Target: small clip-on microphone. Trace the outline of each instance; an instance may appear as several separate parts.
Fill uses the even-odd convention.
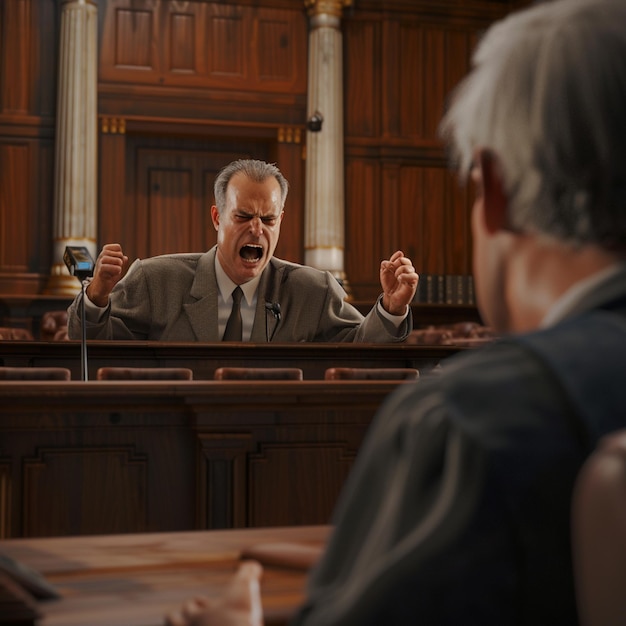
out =
[[[265,302],[265,308],[272,313],[278,324],[281,320],[281,308],[279,303],[275,303]]]
[[[63,259],[69,271],[70,275],[77,277],[81,283],[81,325],[82,329],[81,342],[81,377],[83,381],[88,381],[86,333],[85,293],[86,285],[86,279],[93,275],[94,267],[94,262],[87,248],[82,246],[66,246]]]

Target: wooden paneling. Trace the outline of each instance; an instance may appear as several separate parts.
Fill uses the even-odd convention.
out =
[[[274,161],[274,152],[271,138],[255,141],[233,138],[202,139],[180,136],[152,136],[132,133],[124,134],[126,169],[122,181],[111,176],[110,186],[120,188],[117,195],[125,193],[124,202],[125,210],[123,216],[116,208],[107,216],[101,213],[101,228],[100,237],[102,241],[118,241],[123,233],[125,249],[132,258],[172,252],[205,251],[216,243],[216,234],[210,216],[210,209],[213,203],[213,184],[218,171],[231,160],[248,157]],[[296,178],[293,193],[288,199],[288,210],[292,213],[297,229],[302,208],[299,199],[303,191]],[[284,243],[280,242],[276,252],[280,257],[283,244],[288,254],[296,250],[301,238],[294,241],[287,235]]]
[[[52,174],[53,170],[52,149],[56,73],[54,0],[5,0],[0,5],[0,291],[15,293],[38,293],[42,286],[42,273],[48,270],[51,243],[50,228],[52,221]]]
[[[10,144],[0,142],[0,187],[3,191],[3,197],[0,206],[0,265],[5,271],[24,272],[28,269],[29,240],[29,227],[32,226],[29,219],[31,200],[31,189],[20,184],[21,179],[30,169],[30,156],[29,143],[23,142]],[[21,215],[27,219],[16,219]]]
[[[169,2],[155,3],[150,0],[110,0],[102,17],[104,21],[100,65],[100,79],[105,82],[162,85],[176,85],[188,87],[238,89],[244,91],[280,91],[292,93],[304,93],[306,86],[306,18],[303,6],[296,5],[292,10],[218,2]]]
[[[0,290],[9,285],[13,285],[13,293],[37,292],[42,277],[36,272],[43,272],[49,266],[50,236],[52,220],[52,147],[50,140],[12,137],[0,138]],[[28,183],[38,174],[38,185]]]
[[[334,441],[288,443],[284,442],[262,445],[257,453],[250,456],[249,481],[255,485],[255,491],[250,494],[249,509],[250,525],[254,527],[265,527],[269,525],[290,525],[289,520],[307,520],[306,523],[323,524],[328,523],[336,502],[336,494],[339,494],[356,456],[355,446],[346,443]],[[289,499],[285,499],[274,487],[287,477],[291,484],[299,486],[291,491]],[[325,489],[320,490],[318,485],[325,485]]]
[[[11,381],[0,385],[0,459],[11,459],[13,463],[0,462],[0,478],[11,485],[11,507],[6,496],[1,502],[5,528],[16,536],[48,536],[182,530],[214,527],[275,526],[328,522],[340,491],[368,427],[382,401],[403,382],[399,381],[274,381],[270,386],[261,381],[113,381],[56,383]]]
[[[348,159],[346,170],[346,201],[349,206],[358,207],[358,210],[346,210],[346,269],[352,291],[360,298],[373,301],[380,291],[380,284],[377,290],[370,287],[369,291],[377,294],[364,294],[372,282],[372,277],[377,276],[380,268],[380,263],[383,253],[379,235],[381,224],[388,216],[387,207],[381,204],[380,179],[380,167],[376,161],[361,159]]]
[[[82,528],[82,534],[101,534],[115,529],[127,532],[140,532],[148,529],[147,497],[149,492],[147,480],[147,458],[143,455],[137,455],[134,444],[122,446],[87,446],[76,443],[68,446],[35,447],[36,456],[22,458],[23,475],[22,494],[23,515],[22,526],[24,536],[55,536],[71,534],[71,528]],[[85,480],[75,480],[79,476],[83,476]]]
[[[379,138],[380,132],[381,86],[386,78],[386,69],[382,62],[380,38],[380,32],[383,25],[377,19],[369,20],[346,20],[343,27],[344,55],[344,85],[345,133],[347,138]],[[361,71],[361,63],[368,67],[370,71]],[[391,56],[392,52],[388,50],[387,54]]]
[[[288,127],[283,135],[279,127],[279,138],[275,153],[271,159],[278,164],[283,174],[289,182],[289,191],[285,209],[285,213],[281,226],[281,232],[279,242],[275,253],[278,257],[295,262],[304,263],[304,205],[305,183],[305,164],[303,156],[303,146],[300,142],[305,133],[298,128]],[[294,131],[291,135],[289,131]]]
[[[98,0],[99,39],[98,114],[100,118],[98,244],[119,240],[133,257],[172,251],[206,249],[216,238],[208,218],[214,174],[233,157],[250,156],[276,161],[291,183],[277,256],[303,262],[303,215],[308,23],[302,0],[263,0],[211,1]],[[481,0],[360,0],[343,11],[346,192],[346,274],[355,301],[369,301],[378,294],[378,261],[400,247],[414,259],[419,272],[435,274],[469,274],[471,245],[468,223],[470,192],[462,191],[446,170],[445,156],[436,129],[449,93],[468,68],[471,50],[483,29],[520,2]],[[0,4],[0,230],[0,293],[38,294],[47,280],[50,262],[53,205],[54,133],[60,5],[56,0],[3,0]]]
[[[386,258],[397,249],[401,249],[413,260],[418,272],[471,274],[471,238],[469,230],[469,194],[458,186],[454,176],[443,166],[425,167],[406,159],[398,163],[394,160],[382,166],[370,159],[354,158],[348,161],[346,175],[346,194],[355,210],[348,211],[346,223],[347,251],[347,271],[352,290],[365,300],[373,300],[381,290],[377,280],[380,258]]]
[[[398,3],[394,12],[379,14],[371,2],[367,11],[353,11],[345,23],[346,93],[346,268],[349,282],[356,299],[371,299],[379,293],[378,262],[400,248],[413,259],[418,272],[438,274],[471,274],[471,236],[468,223],[471,192],[461,189],[452,175],[448,173],[443,147],[438,136],[438,125],[444,111],[446,98],[469,67],[470,55],[478,33],[485,26],[478,14],[460,19],[453,6],[447,19],[429,12],[425,5],[409,12],[407,4]]]
[[[31,65],[33,51],[31,39],[33,35],[32,24],[32,15],[33,3],[29,0],[14,0],[6,3],[3,13],[1,26],[4,32],[2,37],[3,43],[13,52],[9,54],[3,54],[1,62],[3,82],[2,99],[1,103],[3,113],[11,113],[25,115],[30,113]]]

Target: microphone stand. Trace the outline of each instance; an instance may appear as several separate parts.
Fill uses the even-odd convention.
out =
[[[87,280],[82,280],[81,283],[81,381],[88,381],[88,370],[87,351],[86,328],[86,310],[85,303]]]
[[[81,319],[81,377],[82,381],[87,381],[88,377],[86,329],[86,308],[85,304],[86,294],[86,288],[88,284],[87,278],[93,275],[94,267],[94,262],[86,246],[66,246],[63,258],[70,274],[78,278],[81,283],[81,295],[80,299]]]

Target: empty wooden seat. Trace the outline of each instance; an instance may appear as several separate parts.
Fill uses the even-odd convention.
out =
[[[68,381],[71,380],[71,372],[69,369],[60,367],[0,367],[0,380],[64,380]]]
[[[214,376],[214,380],[303,380],[303,371],[299,368],[280,367],[276,368],[270,368],[224,367],[216,369]]]
[[[419,370],[412,368],[360,368],[334,367],[326,369],[325,374],[325,379],[328,380],[415,380],[419,377]]]
[[[187,368],[131,367],[102,367],[97,370],[97,380],[193,380],[193,371]]]
[[[22,328],[4,327],[0,327],[0,340],[27,341],[33,341],[34,339],[32,332],[30,330]]]

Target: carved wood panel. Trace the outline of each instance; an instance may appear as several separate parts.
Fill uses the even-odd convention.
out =
[[[147,456],[136,453],[134,445],[95,448],[78,446],[40,448],[35,456],[23,460],[23,532],[24,536],[59,535],[66,534],[69,528],[87,534],[120,532],[144,532],[148,529],[147,486]],[[80,481],[75,478],[80,476],[84,478]]]
[[[5,291],[4,284],[13,285],[12,293],[26,293],[39,288],[42,279],[36,272],[45,272],[49,266],[49,256],[52,242],[50,236],[53,215],[52,182],[52,145],[47,139],[15,138],[4,139],[0,137],[0,292]],[[37,185],[33,184],[32,180],[37,180]]]
[[[197,527],[209,529],[240,527],[247,526],[247,510],[246,497],[248,486],[246,473],[247,455],[253,447],[253,440],[251,434],[223,433],[202,433],[198,436],[197,505]]]
[[[438,125],[444,111],[446,98],[460,78],[466,73],[480,22],[468,20],[456,23],[406,13],[388,14],[383,21],[376,15],[367,13],[357,19],[347,20],[345,27],[346,69],[346,268],[349,281],[356,299],[371,300],[379,294],[378,267],[381,259],[400,249],[412,258],[419,273],[471,274],[471,235],[469,229],[470,192],[460,189],[454,177],[448,173],[443,147],[438,137]],[[364,59],[371,61],[371,70],[363,72]]]
[[[346,224],[347,273],[354,292],[359,294],[359,299],[372,300],[379,294],[380,286],[376,281],[380,259],[386,258],[397,249],[403,250],[413,261],[418,273],[471,274],[471,236],[469,226],[471,192],[461,189],[454,177],[444,166],[427,167],[413,164],[407,159],[400,163],[389,163],[382,166],[369,159],[349,158],[346,172],[346,195],[356,207],[347,213]]]
[[[0,142],[0,188],[4,191],[0,205],[0,266],[4,271],[25,272],[28,268],[29,248],[29,227],[33,226],[28,218],[30,211],[32,187],[26,187],[20,183],[30,170],[31,147],[28,142]]]
[[[38,293],[43,281],[39,273],[47,271],[50,265],[50,236],[53,200],[51,187],[53,167],[51,155],[54,119],[56,68],[56,35],[54,14],[55,0],[5,0],[0,5],[0,293]]]
[[[101,81],[237,89],[243,90],[304,92],[306,88],[306,19],[303,7],[297,6],[293,10],[215,2],[153,2],[149,0],[110,0],[102,17],[104,21],[100,63]]]
[[[129,157],[129,167],[134,167],[137,174],[134,202],[130,213],[135,215],[136,251],[138,256],[143,257],[172,252],[203,252],[216,243],[216,234],[210,216],[210,209],[214,201],[212,184],[220,168],[231,160],[244,155],[233,152],[225,153],[217,146],[206,145],[206,150],[198,151],[193,143],[178,142],[178,148],[170,141],[153,141],[151,146],[140,147],[140,139]],[[158,148],[158,143],[169,144],[167,148]],[[254,149],[258,150],[264,147],[255,145]]]
[[[255,527],[306,524],[329,524],[331,515],[355,457],[355,451],[347,449],[346,443],[322,441],[316,444],[280,443],[262,444],[258,453],[250,455],[249,525]],[[278,483],[284,487],[279,492],[275,487]]]
[[[302,232],[303,162],[300,156],[300,145],[293,143],[275,143],[275,137],[257,141],[246,138],[163,136],[127,133],[116,137],[102,135],[104,145],[110,154],[120,154],[119,141],[125,141],[125,172],[120,181],[120,165],[112,160],[110,170],[105,164],[101,165],[102,188],[101,197],[108,201],[108,210],[100,213],[100,243],[120,241],[131,258],[143,257],[172,252],[205,251],[216,243],[216,234],[210,216],[210,209],[213,203],[213,184],[218,171],[232,160],[239,158],[257,158],[269,161],[278,161],[277,155],[288,155],[287,165],[282,169],[291,184],[279,243],[275,254],[293,261],[302,260]],[[115,203],[123,201],[123,211]]]

